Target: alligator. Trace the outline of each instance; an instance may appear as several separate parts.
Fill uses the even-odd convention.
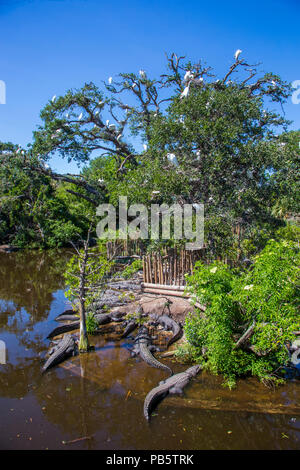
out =
[[[119,322],[123,321],[123,317],[127,314],[124,312],[110,312],[108,313],[97,313],[94,315],[94,319],[95,319],[98,325],[98,326],[113,322]]]
[[[166,365],[158,361],[152,354],[152,352],[159,350],[156,346],[152,345],[152,341],[147,328],[143,326],[139,328],[138,333],[135,338],[134,342],[134,346],[131,351],[131,356],[134,357],[138,355],[148,364],[153,367],[161,369],[167,372],[171,375],[173,374],[172,370]]]
[[[66,321],[75,321],[79,319],[79,314],[77,314],[74,310],[70,309],[68,309],[61,314],[56,317],[55,320],[55,321],[59,322]]]
[[[71,331],[75,330],[80,328],[80,323],[79,318],[78,320],[68,324],[60,325],[55,328],[51,332],[47,337],[49,339],[50,339],[58,335]]]
[[[65,335],[56,345],[49,350],[49,357],[42,368],[43,372],[44,372],[55,365],[57,365],[68,357],[75,354],[77,351],[77,345],[76,341],[73,337],[69,335]]]
[[[175,322],[172,318],[167,315],[150,314],[150,323],[155,325],[160,324],[167,330],[172,330],[173,334],[173,336],[168,340],[167,347],[168,347],[182,336],[182,329],[177,322]]]
[[[121,336],[121,338],[124,338],[128,336],[131,332],[135,330],[138,325],[139,322],[143,316],[147,316],[147,314],[145,314],[144,315],[142,306],[139,306],[136,313],[136,318],[134,318],[130,320],[125,320],[122,326],[125,328]]]
[[[196,365],[189,368],[185,371],[174,375],[170,377],[164,381],[160,382],[158,386],[152,389],[147,395],[144,402],[144,415],[147,421],[150,419],[151,412],[155,403],[166,396],[168,393],[173,394],[183,394],[183,389],[189,382],[192,378],[198,374],[202,367],[200,365]]]
[[[121,336],[121,338],[124,338],[128,336],[131,332],[135,330],[137,326],[137,322],[134,320],[128,320],[130,321],[125,321],[122,326],[125,327],[125,328]]]

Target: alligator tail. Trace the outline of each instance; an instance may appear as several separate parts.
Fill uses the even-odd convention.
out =
[[[144,361],[150,365],[151,366],[163,370],[167,372],[171,375],[173,375],[173,372],[170,367],[160,362],[153,356],[149,350],[146,345],[142,344],[140,346],[140,355]]]

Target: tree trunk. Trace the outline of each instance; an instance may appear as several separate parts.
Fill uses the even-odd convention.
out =
[[[85,311],[84,302],[80,301],[79,307],[80,317],[80,333],[79,348],[79,352],[87,352],[89,349],[89,344],[86,326],[86,316]]]

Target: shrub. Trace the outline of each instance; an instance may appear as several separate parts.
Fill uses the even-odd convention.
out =
[[[256,256],[253,266],[247,271],[234,270],[221,263],[216,262],[208,266],[198,262],[195,267],[194,274],[187,278],[187,288],[192,294],[194,299],[207,306],[205,314],[190,316],[186,319],[185,326],[186,337],[192,348],[194,359],[203,362],[210,371],[223,374],[228,384],[232,386],[238,376],[253,375],[264,381],[269,380],[276,381],[272,373],[278,367],[289,360],[285,345],[294,339],[292,331],[300,329],[299,308],[299,273],[300,257],[297,243],[286,240],[280,241],[270,240],[260,254]],[[254,325],[253,335],[239,348],[234,347],[237,341],[252,324]]]

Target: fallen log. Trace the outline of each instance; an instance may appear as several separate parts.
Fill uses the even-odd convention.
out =
[[[171,290],[152,288],[144,288],[144,292],[146,293],[161,294],[159,295],[172,296],[188,298],[189,296],[188,294],[184,294],[184,292],[180,291]],[[168,287],[170,287],[169,285]]]
[[[158,284],[148,283],[142,282],[141,285],[144,288],[149,288],[166,290],[183,291],[185,290],[185,286],[170,285]]]
[[[61,334],[78,329],[79,329],[80,325],[80,321],[79,320],[68,324],[61,325],[55,328],[54,329],[47,337],[49,339],[50,339]]]

